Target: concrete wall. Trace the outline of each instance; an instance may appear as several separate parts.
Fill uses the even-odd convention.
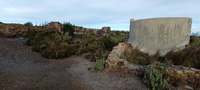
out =
[[[131,19],[130,24],[130,30],[128,42],[129,43],[135,48],[137,47],[139,49],[143,52],[149,53],[151,55],[155,54],[158,50],[159,51],[161,55],[165,55],[168,52],[172,50],[177,51],[185,48],[185,46],[189,43],[191,30],[192,18],[154,18],[150,19],[145,19],[133,21],[135,20]]]

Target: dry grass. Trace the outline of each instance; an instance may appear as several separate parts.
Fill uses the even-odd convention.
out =
[[[191,36],[190,43],[190,45],[186,48],[180,51],[176,52],[171,51],[164,56],[162,58],[159,54],[159,52],[158,51],[155,55],[151,56],[150,56],[146,53],[144,53],[140,51],[136,48],[137,49],[133,49],[130,51],[126,50],[126,51],[123,56],[124,58],[133,63],[143,65],[147,65],[151,64],[156,61],[168,64],[169,66],[169,64],[180,65],[188,67],[191,67],[200,69],[200,37],[198,36]]]

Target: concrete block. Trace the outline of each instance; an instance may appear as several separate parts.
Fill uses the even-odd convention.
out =
[[[177,51],[184,49],[186,45],[188,45],[190,39],[191,27],[192,22],[192,18],[151,18],[153,19],[149,19],[135,20],[131,19],[130,24],[130,30],[128,42],[129,43],[134,47],[132,48],[136,48],[136,47],[140,49],[140,51],[147,53],[150,55],[153,55],[157,53],[158,50],[162,56],[166,54],[168,52],[172,50]]]

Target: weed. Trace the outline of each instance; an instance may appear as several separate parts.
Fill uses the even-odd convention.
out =
[[[106,60],[100,59],[102,60],[97,60],[95,65],[94,68],[94,69],[99,70],[103,70],[104,69],[105,61]]]

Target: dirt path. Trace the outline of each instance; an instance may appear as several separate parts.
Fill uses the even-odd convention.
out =
[[[23,45],[22,41],[18,38],[13,39],[0,37],[0,90],[147,90],[146,86],[142,84],[142,83],[137,77],[133,76],[121,77],[120,75],[112,73],[104,72],[96,72],[88,71],[88,68],[93,67],[94,63],[80,57],[75,57],[54,61],[56,60],[48,60],[42,57],[37,53],[32,52],[30,47]]]

